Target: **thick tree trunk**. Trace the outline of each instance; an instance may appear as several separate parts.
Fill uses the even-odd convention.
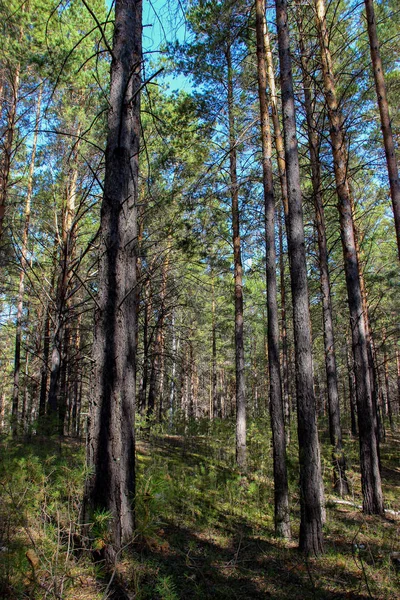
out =
[[[232,224],[234,259],[235,299],[235,346],[236,368],[236,461],[239,468],[245,472],[247,466],[246,425],[246,401],[245,378],[244,342],[243,325],[243,284],[239,214],[239,195],[237,175],[237,159],[235,125],[234,110],[231,48],[229,44],[226,51],[227,67],[228,101],[229,135],[229,149],[232,216]]]
[[[16,330],[14,369],[14,381],[12,411],[12,432],[15,437],[18,431],[18,413],[19,395],[20,363],[22,332],[22,321],[23,311],[24,293],[25,273],[28,266],[27,259],[27,252],[31,210],[31,204],[33,188],[33,179],[35,164],[37,141],[40,118],[42,87],[40,87],[37,103],[35,125],[28,179],[25,205],[24,226],[21,248],[21,266],[19,284],[17,307]]]
[[[102,244],[100,254],[98,308],[95,325],[93,394],[91,398],[88,449],[88,462],[94,474],[88,479],[86,495],[91,511],[108,511],[111,517],[109,525],[110,544],[106,551],[106,557],[113,559],[116,551],[131,541],[134,529],[135,461],[134,418],[135,414],[136,336],[136,306],[137,210],[140,124],[140,98],[142,55],[142,0],[115,0],[115,23],[111,72],[110,105],[105,163],[105,178],[101,225]]]
[[[371,58],[372,63],[378,104],[385,151],[392,203],[395,225],[399,258],[400,260],[400,182],[390,118],[386,93],[384,74],[380,53],[374,9],[373,0],[365,0],[368,33],[369,37]]]
[[[270,386],[270,406],[273,446],[275,515],[275,531],[277,535],[289,539],[291,534],[290,523],[289,500],[286,460],[286,446],[284,416],[279,354],[279,328],[277,296],[275,235],[275,202],[273,190],[272,161],[272,148],[266,88],[267,84],[264,38],[265,22],[265,0],[256,0],[257,61],[258,65],[258,84],[262,146],[263,187],[264,191],[266,260],[267,307],[268,315],[268,358]]]
[[[299,40],[303,80],[305,106],[309,147],[315,216],[315,222],[317,231],[320,278],[320,284],[322,300],[324,342],[325,364],[327,387],[330,441],[332,446],[332,459],[334,479],[334,489],[341,496],[348,494],[349,490],[345,469],[346,463],[342,440],[342,433],[340,417],[340,409],[333,323],[330,278],[328,263],[328,255],[323,198],[322,191],[319,152],[319,141],[317,131],[317,124],[313,108],[313,103],[311,90],[312,80],[308,72],[308,67],[303,36],[302,17],[298,9]]]
[[[307,273],[302,206],[294,98],[286,0],[276,0],[276,15],[278,30],[278,41],[280,64],[287,183],[289,200],[288,233],[293,310],[296,374],[297,409],[300,469],[300,494],[301,512],[300,535],[300,550],[317,555],[324,552],[322,526],[322,482],[313,376],[312,349],[308,295]]]
[[[329,37],[326,20],[325,0],[315,0],[317,25],[320,44],[325,94],[328,108],[336,185],[339,202],[338,206],[340,217],[341,235],[344,259],[348,299],[350,312],[358,410],[358,416],[363,499],[363,510],[368,514],[382,514],[384,511],[377,443],[374,426],[372,396],[369,373],[365,320],[363,310],[359,271],[355,241],[349,182],[347,172],[347,163],[346,142],[343,129],[343,125],[337,101],[329,44]]]

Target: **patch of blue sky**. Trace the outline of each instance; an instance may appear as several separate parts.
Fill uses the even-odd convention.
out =
[[[143,5],[143,51],[145,55],[147,64],[151,67],[146,75],[147,77],[151,76],[151,71],[156,71],[166,50],[167,45],[176,42],[183,43],[187,41],[190,35],[185,16],[184,9],[184,5],[187,4],[186,0],[144,0]],[[185,91],[191,93],[193,86],[193,82],[191,78],[176,72],[170,69],[165,69],[158,78],[158,81],[166,84],[171,91]],[[111,0],[106,0],[107,7],[111,6]]]

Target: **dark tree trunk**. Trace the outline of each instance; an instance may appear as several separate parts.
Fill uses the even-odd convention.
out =
[[[237,175],[237,159],[234,108],[232,67],[231,48],[229,44],[226,51],[227,69],[228,99],[229,138],[230,181],[231,189],[233,246],[234,252],[235,306],[235,346],[236,368],[236,461],[239,468],[245,471],[247,467],[246,424],[246,401],[245,378],[244,342],[243,327],[243,293],[241,249],[239,214],[239,193]]]
[[[112,517],[109,524],[110,545],[106,550],[106,557],[111,560],[115,557],[115,552],[131,541],[134,529],[135,461],[134,418],[135,414],[136,338],[136,288],[138,171],[139,161],[141,69],[142,63],[142,0],[115,0],[115,24],[111,70],[110,109],[108,117],[108,133],[105,160],[105,179],[101,221],[101,242],[99,273],[98,311],[96,316],[94,348],[94,377],[90,411],[90,428],[88,446],[88,462],[94,474],[88,479],[86,495],[91,512],[108,511]]]
[[[384,73],[380,53],[373,2],[373,0],[365,0],[368,33],[369,37],[371,58],[372,63],[378,104],[385,151],[392,203],[395,225],[399,258],[400,260],[400,182],[394,144],[386,92]]]
[[[322,193],[319,151],[319,141],[317,131],[317,122],[314,114],[312,94],[311,92],[312,82],[308,67],[303,36],[302,15],[298,9],[299,41],[300,47],[308,138],[309,146],[315,215],[315,222],[317,231],[321,294],[322,298],[324,345],[326,378],[327,384],[328,407],[330,440],[332,447],[332,459],[334,479],[334,489],[341,496],[348,494],[349,490],[345,469],[346,463],[342,440],[342,435],[335,349],[332,309],[330,277],[328,265],[328,255],[323,198]]]
[[[277,296],[275,235],[275,203],[273,189],[272,162],[271,158],[272,148],[267,98],[267,82],[265,58],[264,31],[266,27],[265,18],[265,0],[256,0],[257,61],[258,65],[258,84],[262,146],[262,158],[265,216],[266,270],[268,325],[268,358],[270,386],[270,408],[273,444],[275,515],[275,531],[278,536],[289,538],[291,534],[290,525],[289,498],[286,459],[286,449],[285,430],[279,355],[279,328]]]
[[[294,98],[286,0],[276,0],[276,15],[278,30],[278,38],[284,131],[286,168],[289,203],[288,226],[288,237],[292,294],[295,350],[298,429],[300,469],[300,494],[301,512],[300,535],[300,550],[317,555],[324,552],[322,526],[322,482],[313,376],[312,349],[308,295],[307,273],[298,150]]]
[[[354,232],[350,190],[347,172],[347,163],[346,142],[343,129],[343,125],[337,101],[329,44],[329,34],[327,29],[325,4],[323,0],[315,0],[317,24],[320,44],[325,93],[328,109],[337,193],[339,201],[338,207],[339,211],[348,300],[350,313],[358,411],[358,417],[363,498],[363,510],[368,514],[383,514],[384,511],[377,442],[374,428],[373,403],[369,370],[368,351],[366,339],[367,334],[363,309],[359,270]]]

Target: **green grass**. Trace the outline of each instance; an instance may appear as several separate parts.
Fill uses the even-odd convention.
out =
[[[140,600],[265,599],[362,599],[391,600],[400,597],[400,579],[390,560],[390,553],[399,550],[399,517],[389,513],[386,518],[364,516],[356,507],[362,503],[358,462],[358,442],[346,436],[345,447],[352,492],[347,504],[339,504],[331,489],[330,449],[323,436],[323,458],[327,512],[325,528],[326,555],[307,559],[296,550],[299,520],[297,441],[293,434],[288,453],[293,541],[287,542],[274,537],[272,461],[271,437],[267,418],[249,424],[250,472],[246,478],[234,468],[234,424],[230,422],[201,422],[178,427],[174,436],[155,427],[149,438],[137,440],[137,529],[135,541],[117,565],[113,598],[131,597]],[[67,440],[61,447],[55,442],[42,440],[29,444],[4,443],[0,480],[3,523],[1,545],[7,549],[1,553],[0,598],[38,598],[103,598],[108,580],[100,565],[93,564],[89,553],[79,549],[79,514],[85,476],[83,447]],[[389,435],[381,450],[385,505],[400,512],[400,446],[398,436]],[[92,534],[97,532],[94,544],[101,544],[103,527],[110,515],[98,515]],[[29,559],[30,550],[37,565],[34,570]]]

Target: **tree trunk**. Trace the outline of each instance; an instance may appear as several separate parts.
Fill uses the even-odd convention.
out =
[[[63,209],[61,244],[60,272],[57,284],[55,314],[51,358],[50,381],[48,400],[48,414],[56,418],[61,436],[63,429],[63,422],[66,412],[65,402],[66,398],[65,390],[62,390],[62,398],[60,394],[60,377],[63,366],[63,355],[67,355],[63,346],[68,347],[68,340],[67,321],[69,316],[70,308],[67,296],[71,281],[71,263],[75,254],[76,232],[76,223],[75,218],[78,171],[77,161],[80,142],[80,126],[77,128],[77,140],[71,152],[70,163],[70,168],[66,184],[65,203]]]
[[[265,57],[267,69],[267,77],[270,96],[270,104],[275,137],[279,178],[286,230],[287,232],[288,206],[288,196],[286,174],[284,143],[279,120],[278,101],[276,90],[273,59],[270,43],[268,28],[265,19],[264,24],[264,37]],[[282,365],[283,387],[283,397],[286,431],[286,442],[289,443],[290,439],[290,416],[289,377],[288,354],[286,312],[286,302],[285,271],[283,245],[283,231],[281,215],[281,210],[278,211],[279,229],[279,250],[280,272],[281,317]]]
[[[216,313],[215,290],[214,273],[212,270],[212,279],[211,283],[212,287],[212,362],[211,385],[211,399],[212,417],[213,419],[217,418],[218,414],[218,406],[217,383],[217,358],[216,335]]]
[[[372,64],[381,123],[386,159],[394,217],[399,258],[400,260],[400,182],[394,144],[386,92],[384,73],[380,53],[373,2],[373,0],[365,0],[366,14]]]
[[[8,191],[13,149],[13,144],[17,119],[17,110],[20,82],[20,63],[18,62],[15,68],[14,75],[10,83],[12,90],[11,106],[8,113],[7,122],[7,127],[5,135],[5,141],[3,145],[3,150],[0,162],[0,242],[3,235],[5,213],[8,197]],[[23,33],[21,28],[19,36],[19,42],[21,42]]]
[[[313,379],[312,346],[308,297],[308,291],[302,204],[294,98],[286,0],[276,0],[276,15],[278,30],[278,41],[280,65],[286,168],[289,205],[288,222],[288,237],[293,309],[296,374],[297,409],[300,469],[300,496],[301,512],[300,535],[300,549],[306,553],[320,554],[324,551],[322,527],[322,503],[321,490],[322,484],[320,454],[317,428],[316,407]]]
[[[256,0],[257,61],[258,65],[258,84],[262,146],[263,187],[264,191],[265,219],[266,269],[268,324],[268,358],[270,386],[270,409],[273,444],[275,517],[275,532],[279,537],[290,538],[291,533],[290,526],[289,498],[286,459],[286,443],[279,354],[279,326],[277,296],[275,235],[275,203],[273,189],[272,162],[272,148],[266,89],[267,85],[264,38],[265,22],[265,0]]]
[[[343,129],[343,124],[337,101],[329,44],[329,37],[326,20],[324,0],[315,0],[317,25],[320,44],[325,94],[328,109],[336,185],[339,202],[338,206],[340,217],[341,235],[344,259],[348,300],[350,312],[358,410],[358,417],[363,498],[363,510],[368,514],[383,514],[384,510],[380,475],[377,443],[374,428],[372,397],[369,372],[365,321],[363,311],[358,261],[355,243],[350,191],[347,170],[346,142]]]
[[[243,293],[241,247],[239,215],[239,194],[237,176],[237,159],[234,108],[231,48],[229,44],[226,51],[227,68],[229,135],[230,183],[231,185],[232,219],[233,246],[234,252],[235,306],[235,351],[236,373],[236,461],[239,468],[245,472],[247,466],[246,425],[246,401],[245,378],[244,342],[243,329]]]
[[[332,460],[335,491],[341,496],[348,494],[349,490],[345,469],[346,463],[342,440],[342,435],[335,349],[332,309],[330,277],[328,265],[328,255],[323,198],[322,193],[319,151],[319,141],[317,131],[317,124],[313,108],[313,103],[311,90],[312,80],[309,74],[303,34],[302,18],[299,8],[299,0],[297,0],[300,49],[308,136],[316,227],[318,240],[318,251],[320,275],[320,284],[322,300],[325,365],[327,387],[330,441],[332,448]]]
[[[37,103],[35,125],[30,164],[28,177],[25,210],[24,230],[23,230],[21,250],[21,266],[19,284],[17,307],[16,330],[14,369],[14,381],[12,411],[12,433],[15,437],[18,431],[18,414],[19,394],[20,362],[22,331],[22,323],[24,292],[24,285],[25,273],[28,266],[26,257],[27,253],[29,231],[31,211],[31,203],[33,188],[33,179],[35,164],[37,141],[40,118],[42,87],[40,87]]]
[[[115,22],[111,70],[110,109],[108,117],[108,133],[105,160],[105,181],[102,207],[98,305],[93,353],[94,361],[94,381],[90,410],[90,428],[88,444],[88,462],[94,474],[88,479],[86,497],[92,512],[107,511],[110,515],[109,529],[110,543],[106,550],[106,558],[113,560],[116,552],[132,540],[134,528],[135,459],[134,419],[135,414],[136,338],[136,301],[137,213],[140,119],[140,98],[142,54],[142,0],[115,0]]]
[[[353,363],[350,346],[346,336],[346,359],[348,376],[349,388],[349,394],[351,417],[351,432],[353,437],[356,437],[358,435],[357,422],[357,403],[354,372]]]

